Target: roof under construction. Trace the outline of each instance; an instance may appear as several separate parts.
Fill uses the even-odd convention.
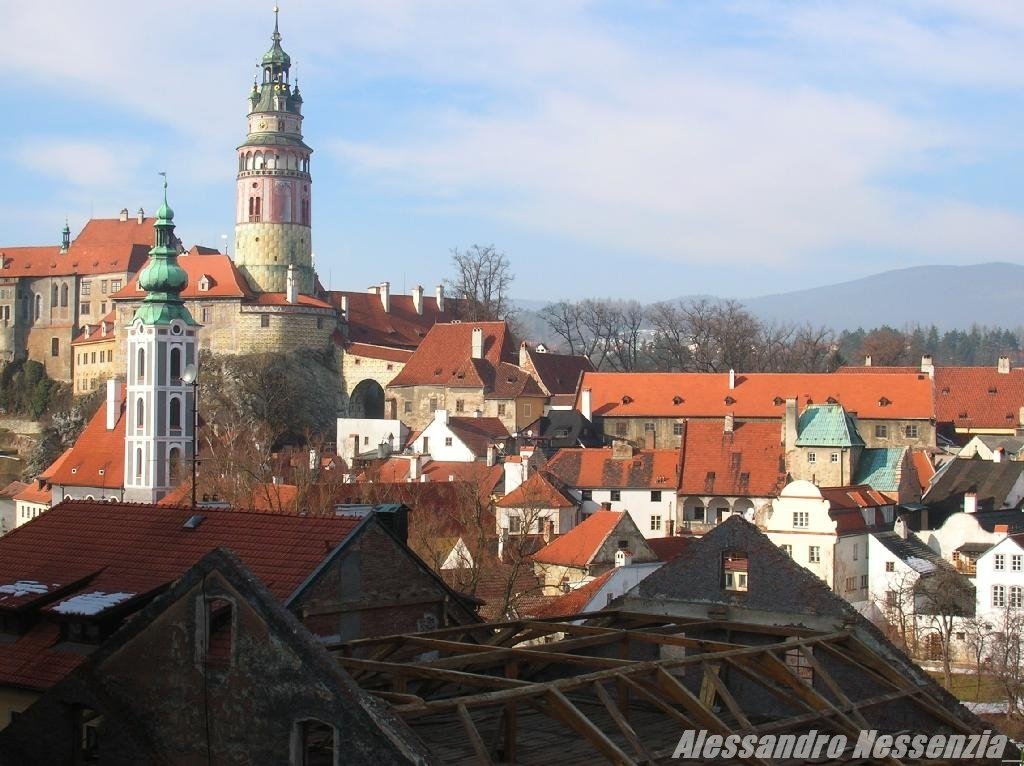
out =
[[[358,640],[328,647],[364,690],[389,703],[441,763],[591,764],[602,759],[615,764],[689,763],[671,758],[682,733],[689,729],[724,735],[830,733],[846,735],[849,745],[841,757],[814,763],[912,763],[908,760],[854,759],[851,751],[861,731],[874,729],[883,734],[980,734],[980,723],[934,686],[904,673],[873,650],[852,624],[833,630],[749,623],[706,617],[673,616],[614,610],[546,620],[527,620],[455,627],[418,634]],[[793,763],[805,761],[753,757],[722,762],[758,764]]]

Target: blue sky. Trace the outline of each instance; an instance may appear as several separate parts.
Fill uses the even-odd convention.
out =
[[[906,265],[1024,260],[1024,6],[1015,0],[661,2],[352,0],[343,2],[283,1],[280,27],[303,91],[307,142],[312,146],[314,249],[320,277],[334,289],[359,289],[386,279],[397,289],[433,285],[448,274],[450,248],[492,243],[507,253],[516,272],[515,296],[540,300],[602,296],[656,300],[697,293],[744,297],[831,283]],[[76,232],[91,214],[102,217],[159,204],[159,170],[167,170],[182,240],[216,246],[232,241],[235,147],[244,138],[245,97],[273,26],[272,6],[231,0],[167,3],[42,1],[5,5],[5,117],[0,132],[6,156],[0,195],[0,242],[8,245],[56,243],[66,215]]]

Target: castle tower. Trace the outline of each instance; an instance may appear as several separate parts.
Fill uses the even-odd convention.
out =
[[[177,243],[174,235],[173,212],[167,204],[165,183],[164,201],[158,211],[155,225],[155,245],[150,251],[150,261],[140,274],[138,284],[147,294],[135,314],[128,333],[127,350],[126,423],[124,472],[125,500],[141,502],[157,502],[188,475],[192,457],[195,404],[195,388],[180,379],[187,366],[196,364],[196,324],[179,295],[187,282],[187,274],[177,263]]]
[[[260,66],[262,82],[254,81],[249,97],[248,136],[238,150],[238,165],[235,240],[235,262],[255,292],[285,292],[289,265],[293,266],[299,293],[312,294],[315,281],[312,261],[310,148],[302,140],[302,100],[297,83],[293,87],[288,79],[292,60],[282,48],[275,7],[275,25],[270,50],[264,55]]]

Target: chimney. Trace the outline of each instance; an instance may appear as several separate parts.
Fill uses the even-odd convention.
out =
[[[380,284],[379,296],[380,295],[382,305],[385,313],[389,313],[390,309],[390,284],[387,280]]]
[[[901,538],[905,540],[909,535],[909,531],[906,517],[902,515],[896,519],[894,526],[894,532]]]
[[[592,417],[592,392],[591,388],[583,388],[581,394],[581,400],[580,411],[583,417],[589,421]]]
[[[442,313],[445,311],[444,304],[445,297],[444,294],[444,288],[443,284],[438,284],[436,288],[436,296],[437,310]]]
[[[998,360],[997,365],[997,372],[1000,374],[1009,374],[1010,370],[1010,360],[1009,356],[1005,355],[1001,355]]]
[[[492,467],[496,464],[497,456],[497,448],[493,445],[488,445],[486,453],[486,463],[487,467]]]
[[[123,208],[120,212],[119,219],[122,222],[127,222],[128,218],[129,212],[127,208]]]
[[[554,521],[545,517],[542,521],[543,539],[545,544],[551,542],[554,536]]]
[[[522,481],[524,481],[528,478],[530,470],[530,461],[532,460],[534,453],[534,446],[530,445],[526,445],[521,447],[520,448],[520,456],[522,463]]]
[[[794,449],[797,438],[797,403],[795,398],[788,398],[785,402],[785,417],[784,430],[785,436],[784,440],[785,446],[785,452],[787,453]]]
[[[367,289],[367,293],[374,295],[379,295],[379,285],[370,285]]]
[[[412,302],[417,315],[423,315],[423,296],[424,290],[422,285],[417,285],[411,292]]]
[[[964,493],[963,508],[963,512],[973,514],[977,512],[977,496],[975,491],[969,491]]]
[[[921,372],[929,375],[929,377],[934,378],[934,369],[933,356],[929,354],[921,356],[921,361],[920,370]]]
[[[354,458],[359,455],[360,447],[360,437],[358,433],[354,434],[350,434],[350,438],[352,446],[352,450],[350,460]]]
[[[291,304],[297,303],[298,295],[298,290],[297,281],[295,276],[293,263],[288,265],[286,280],[286,301]]]
[[[421,459],[421,455],[413,455],[409,461],[409,469],[408,476],[409,480],[413,482],[420,481],[422,468]]]
[[[675,535],[675,519],[671,518],[667,520],[667,536],[671,537]]]
[[[497,550],[497,557],[499,561],[503,561],[503,555],[504,545],[509,533],[507,527],[502,527],[498,535]]]
[[[868,367],[872,366],[872,359],[871,355],[866,355],[864,358],[864,366]]]
[[[1009,526],[1005,524],[998,524],[994,526],[994,533],[1002,538],[1007,536],[1009,532]]]
[[[383,506],[376,507],[373,512],[378,522],[394,534],[401,542],[408,543],[408,508],[403,504],[399,503],[390,505],[387,510],[383,510]]]
[[[995,448],[992,453],[992,463],[1001,463],[1003,459],[1004,455],[1004,450],[1002,447]]]
[[[479,326],[472,329],[471,354],[471,358],[476,359],[482,359],[483,355],[483,330]]]
[[[735,389],[736,378],[734,369],[729,369],[729,390]]]
[[[340,299],[340,308],[342,312],[346,315],[346,320],[348,317],[348,296],[342,295]]]
[[[729,434],[734,433],[734,415],[731,413],[726,413],[724,420],[724,433]]]
[[[144,211],[142,207],[140,207],[137,212],[137,223],[140,225],[144,223],[145,216]]]
[[[474,410],[473,417],[476,418],[481,418],[483,414],[481,409],[478,408]]]
[[[119,416],[121,392],[121,385],[120,380],[113,378],[107,380],[106,403],[106,430],[110,431],[114,430]]]
[[[527,341],[523,341],[520,345],[519,349],[518,366],[525,368],[529,363],[529,357],[528,353],[529,345]]]

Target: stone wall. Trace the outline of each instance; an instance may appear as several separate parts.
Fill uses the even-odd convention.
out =
[[[235,261],[239,269],[246,277],[252,289],[258,292],[284,292],[286,288],[287,267],[290,263],[294,264],[300,292],[307,295],[313,293],[314,277],[311,262],[311,230],[309,226],[293,223],[263,223],[243,223],[236,227],[235,235],[236,249]]]

